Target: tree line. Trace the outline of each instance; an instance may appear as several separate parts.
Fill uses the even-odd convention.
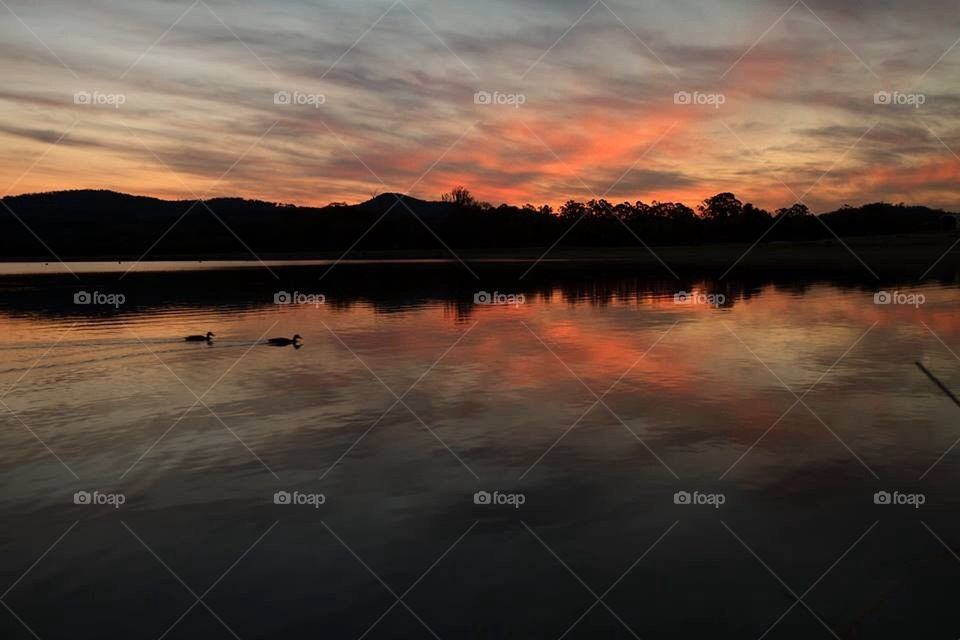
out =
[[[634,234],[653,244],[670,243],[698,244],[716,242],[752,242],[760,238],[772,241],[798,241],[822,239],[834,236],[883,235],[956,229],[955,217],[944,210],[880,202],[857,207],[846,205],[835,211],[814,215],[806,204],[798,202],[771,212],[739,199],[733,193],[724,192],[705,199],[693,209],[683,203],[655,201],[649,204],[640,201],[612,203],[605,199],[592,199],[585,202],[569,200],[556,210],[548,205],[537,207],[528,203],[518,210],[508,205],[495,206],[476,200],[465,187],[458,187],[443,196],[442,201],[468,211],[483,213],[501,212],[508,216],[526,215],[586,227],[576,237],[588,244],[600,243],[627,244]],[[623,237],[624,227],[634,232]]]
[[[809,241],[844,236],[860,236],[942,231],[955,228],[955,217],[941,210],[881,202],[814,215],[801,202],[772,212],[742,201],[731,193],[721,193],[704,200],[696,209],[674,202],[610,202],[601,198],[584,202],[569,200],[555,210],[549,206],[490,205],[479,201],[465,188],[457,187],[434,202],[396,194],[382,194],[357,205],[338,203],[322,207],[303,207],[231,197],[202,201],[170,201],[100,190],[67,191],[4,197],[0,209],[0,258],[93,257],[171,257],[194,256],[247,256],[251,253],[304,255],[347,251],[441,251],[447,249],[502,249],[556,246],[571,247],[638,247],[638,238],[651,245],[690,245],[737,242]]]

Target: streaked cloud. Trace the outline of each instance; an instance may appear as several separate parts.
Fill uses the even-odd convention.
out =
[[[42,160],[15,185],[14,192],[90,187],[186,198],[194,191],[314,204],[365,199],[374,191],[413,189],[414,196],[435,197],[455,184],[465,184],[484,200],[543,203],[600,195],[623,200],[678,199],[692,205],[701,198],[726,189],[768,208],[790,204],[793,196],[816,184],[806,201],[816,210],[881,199],[959,208],[960,197],[949,184],[960,162],[947,147],[960,151],[958,64],[954,7],[945,2],[806,2],[759,2],[671,3],[561,0],[466,2],[333,0],[321,5],[300,0],[259,3],[251,0],[38,2],[7,0],[14,14],[0,17],[4,82],[0,94],[0,189],[12,184],[42,155]],[[874,103],[877,91],[924,94],[922,108]],[[521,107],[474,104],[477,90],[524,96]],[[721,107],[674,104],[677,91],[724,95]],[[81,91],[124,96],[122,107],[75,104],[74,95]],[[280,91],[323,96],[324,104],[274,104]]]

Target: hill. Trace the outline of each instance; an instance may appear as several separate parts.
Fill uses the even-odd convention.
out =
[[[5,215],[0,215],[0,259],[49,258],[51,250],[62,258],[130,258],[147,254],[151,260],[187,256],[209,257],[257,254],[298,256],[345,251],[418,251],[450,248],[468,250],[549,247],[562,238],[559,249],[575,247],[636,247],[640,238],[649,245],[695,245],[724,243],[804,241],[852,236],[872,236],[955,230],[956,215],[925,207],[876,203],[812,216],[801,204],[772,213],[738,201],[733,194],[720,194],[704,201],[697,211],[678,203],[610,203],[603,200],[584,203],[570,201],[560,208],[503,205],[496,207],[477,202],[461,188],[440,201],[428,201],[398,194],[381,194],[363,203],[305,207],[237,198],[172,201],[100,190],[63,191],[3,197]]]

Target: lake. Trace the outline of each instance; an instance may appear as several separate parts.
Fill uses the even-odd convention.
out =
[[[529,264],[478,264],[477,280],[457,263],[431,261],[415,264],[330,264],[141,269],[126,275],[128,265],[76,266],[77,277],[9,264],[0,271],[0,475],[0,633],[9,638],[288,638],[312,635],[337,638],[957,637],[960,630],[955,604],[960,571],[959,408],[915,363],[920,362],[948,389],[960,392],[960,294],[956,274],[932,283],[840,281],[818,273],[714,276],[569,264],[538,267],[521,279]],[[302,348],[266,346],[263,339],[303,335]],[[215,332],[213,344],[184,342],[183,336]]]

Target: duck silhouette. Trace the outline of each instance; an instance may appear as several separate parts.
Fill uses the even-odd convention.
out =
[[[282,338],[284,337],[271,338],[267,340],[267,344],[271,346],[288,346],[292,345],[296,348],[302,346],[299,342],[303,339],[298,333],[291,338]]]
[[[215,335],[213,332],[207,332],[207,335],[191,335],[184,338],[185,342],[203,342],[212,343],[212,340]]]

